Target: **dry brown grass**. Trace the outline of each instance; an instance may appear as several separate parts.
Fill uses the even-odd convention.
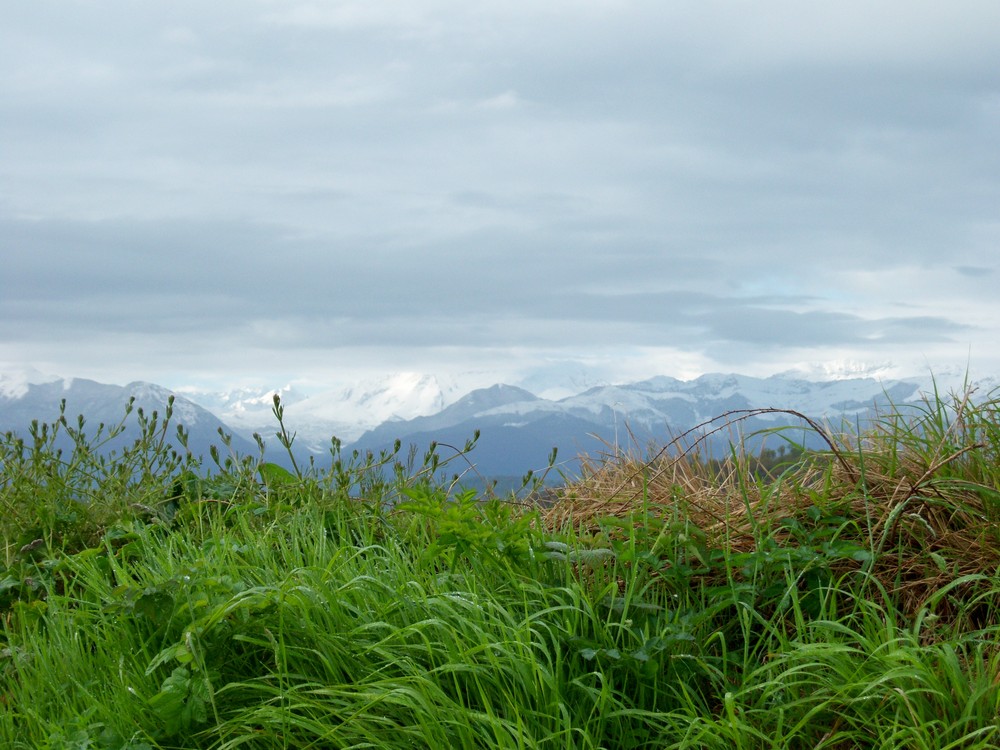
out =
[[[753,529],[770,518],[795,516],[797,510],[810,504],[808,489],[814,486],[828,460],[820,458],[798,468],[796,472],[779,480],[775,477],[755,477],[751,468],[752,458],[737,443],[733,454],[717,462],[705,461],[699,451],[707,437],[723,430],[732,430],[738,422],[760,414],[781,412],[799,417],[825,436],[825,429],[798,412],[774,409],[761,409],[728,413],[690,429],[647,459],[634,438],[626,449],[606,445],[605,451],[596,457],[581,457],[581,478],[565,486],[545,513],[546,523],[553,528],[572,526],[580,530],[592,527],[597,520],[610,516],[622,518],[643,510],[662,517],[681,518],[694,522],[710,539],[726,539],[732,544],[753,543]],[[836,446],[829,441],[832,455],[836,455]]]
[[[912,616],[939,593],[938,614],[959,610],[948,599],[967,603],[984,592],[1000,567],[1000,470],[996,448],[1000,444],[997,400],[973,406],[968,392],[943,406],[940,400],[927,402],[924,409],[882,412],[864,434],[836,433],[796,412],[775,409],[727,413],[685,434],[647,459],[634,443],[629,450],[611,448],[596,459],[584,459],[581,478],[563,488],[543,516],[549,528],[574,528],[577,532],[596,533],[601,518],[625,519],[646,513],[665,520],[685,520],[699,527],[711,545],[734,553],[751,551],[765,539],[788,541],[781,519],[805,519],[805,510],[818,504],[854,522],[843,530],[860,546],[873,552],[868,568],[900,611]],[[822,438],[828,450],[808,454],[803,461],[776,476],[753,474],[754,460],[738,447],[724,462],[705,462],[697,452],[706,435],[735,426],[742,420],[770,411],[798,416]]]

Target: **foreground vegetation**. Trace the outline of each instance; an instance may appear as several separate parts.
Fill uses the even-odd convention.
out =
[[[173,432],[169,414],[137,415],[144,435],[127,451],[102,459],[99,447],[118,429],[65,420],[0,439],[3,565],[0,575],[0,747],[33,749],[278,748],[992,748],[1000,744],[1000,401],[967,392],[884,413],[864,429],[835,434],[817,425],[830,450],[804,454],[775,431],[768,463],[740,454],[701,460],[696,439],[652,454],[615,450],[542,502],[478,496],[450,478],[453,466],[432,447],[422,464],[389,456],[342,456],[335,441],[330,472],[299,466],[291,473],[258,457],[210,456],[204,465],[186,453],[184,431]],[[292,443],[276,401],[280,443]],[[56,436],[70,437],[72,449],[59,451]]]

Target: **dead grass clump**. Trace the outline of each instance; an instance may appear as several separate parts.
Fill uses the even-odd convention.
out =
[[[962,603],[982,598],[985,590],[995,591],[1000,557],[1000,402],[993,393],[978,401],[970,387],[963,394],[944,397],[935,392],[919,403],[898,405],[874,414],[858,429],[835,432],[796,412],[774,409],[731,412],[698,427],[646,459],[637,449],[609,451],[596,459],[584,461],[581,479],[564,487],[557,500],[543,514],[549,528],[573,528],[579,533],[597,533],[602,518],[630,519],[645,513],[670,522],[683,521],[697,526],[711,545],[732,553],[751,551],[766,543],[797,544],[787,531],[789,518],[807,525],[821,513],[848,520],[836,533],[871,553],[867,560],[854,564],[875,576],[898,610],[913,616],[930,605],[947,620],[959,613],[979,612],[978,620],[1000,620],[1000,607],[985,605],[967,609]],[[720,462],[703,461],[696,451],[706,436],[753,416],[778,412],[800,417],[828,448],[806,453],[800,461],[775,475],[752,471],[753,461],[738,443],[729,458]],[[681,442],[697,431],[701,437],[685,445]]]
[[[862,435],[845,432],[837,438],[837,450],[844,464],[833,466],[829,494],[849,506],[854,516],[865,520],[864,528],[873,553],[872,572],[894,598],[904,612],[915,613],[934,600],[938,615],[952,615],[967,609],[963,604],[994,588],[1000,561],[1000,405],[994,394],[976,402],[972,388],[946,399],[935,393],[916,404],[900,405],[877,415]],[[936,593],[948,589],[948,597],[936,597]],[[989,620],[1000,614],[991,607]]]
[[[779,472],[760,470],[760,462],[744,450],[742,443],[734,442],[731,454],[720,460],[709,460],[699,452],[707,438],[746,419],[763,414],[784,413],[799,417],[825,436],[819,424],[797,412],[775,409],[731,411],[695,427],[646,458],[652,451],[642,453],[634,439],[627,450],[610,446],[596,457],[584,456],[581,460],[581,479],[565,485],[543,515],[549,528],[573,528],[579,531],[596,531],[600,520],[610,517],[623,518],[643,512],[668,520],[692,522],[710,539],[738,551],[752,547],[762,525],[770,527],[769,520],[795,517],[815,500],[812,488],[829,462],[825,455],[811,454],[807,460],[788,465]],[[833,454],[836,446],[827,440]]]

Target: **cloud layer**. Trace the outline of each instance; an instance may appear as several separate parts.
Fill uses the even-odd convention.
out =
[[[558,360],[597,363],[612,377],[646,369],[682,376],[716,368],[762,373],[810,363],[891,362],[908,369],[942,363],[1000,370],[1000,304],[995,300],[1000,236],[1000,48],[994,43],[1000,8],[993,2],[845,2],[823,8],[774,0],[747,5],[597,0],[578,2],[234,2],[150,4],[37,1],[6,10],[0,38],[0,221],[4,269],[0,279],[0,360],[113,379],[327,378],[347,370],[530,368]]]

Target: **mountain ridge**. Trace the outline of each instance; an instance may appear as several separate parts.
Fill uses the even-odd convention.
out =
[[[539,444],[548,441],[544,454],[556,446],[561,456],[616,450],[625,436],[632,442],[631,449],[666,443],[694,429],[691,440],[702,439],[709,451],[724,452],[731,436],[698,426],[724,415],[739,413],[739,433],[747,437],[775,427],[806,427],[793,411],[815,419],[857,417],[879,407],[912,402],[928,387],[919,379],[881,381],[870,377],[834,381],[809,381],[779,375],[763,378],[723,373],[712,373],[687,381],[661,376],[625,384],[597,386],[578,394],[554,400],[545,399],[520,389],[499,399],[498,392],[483,388],[435,415],[380,425],[364,434],[350,447],[375,452],[388,448],[396,439],[419,448],[445,434],[454,446],[478,432],[481,436],[473,460],[483,475],[515,475],[522,470],[506,458],[518,455],[521,443]],[[819,437],[802,432],[802,441],[820,443]],[[579,461],[569,458],[563,465],[571,469],[579,467]]]
[[[212,445],[222,448],[219,429],[231,436],[231,448],[241,455],[255,454],[257,449],[254,439],[234,431],[208,410],[168,388],[144,381],[134,381],[122,386],[102,383],[84,378],[63,378],[43,383],[25,383],[16,388],[0,389],[0,432],[12,431],[25,437],[33,421],[52,424],[59,419],[61,403],[65,401],[65,416],[75,428],[78,416],[84,417],[84,429],[92,435],[103,427],[108,428],[124,422],[125,430],[105,446],[106,451],[118,449],[134,441],[139,436],[138,413],[140,408],[148,418],[155,412],[161,420],[164,416],[168,401],[173,396],[171,427],[167,434],[167,442],[180,452],[184,450],[177,438],[176,425],[184,425],[188,438],[187,448],[194,456],[208,459]],[[56,444],[65,450],[73,448],[68,436],[60,435]],[[126,416],[127,406],[132,399],[133,411]]]
[[[235,389],[201,398],[224,414],[198,403],[192,389],[172,389],[138,380],[121,387],[78,378],[62,378],[34,385],[0,373],[0,429],[26,430],[32,419],[54,421],[61,398],[67,398],[67,416],[83,413],[90,424],[120,422],[128,398],[135,395],[137,406],[162,412],[171,393],[175,396],[174,419],[192,432],[193,452],[207,454],[209,443],[219,443],[218,428],[234,436],[234,446],[239,453],[257,453],[253,432],[261,433],[267,442],[267,459],[283,463],[286,459],[273,436],[278,426],[271,412],[275,392],[283,399],[286,427],[299,435],[296,444],[301,459],[311,456],[321,466],[329,457],[330,439],[337,435],[345,448],[378,451],[399,441],[423,449],[432,441],[460,446],[477,431],[482,435],[472,459],[483,473],[513,475],[537,467],[555,446],[563,456],[605,451],[626,436],[637,441],[662,443],[727,413],[766,409],[795,411],[816,419],[856,416],[879,406],[908,403],[938,385],[932,378],[879,379],[872,377],[813,380],[782,373],[764,378],[728,373],[709,373],[687,381],[661,374],[629,383],[593,385],[578,393],[549,399],[517,385],[496,383],[455,396],[456,389],[425,373],[394,374],[367,384],[310,394],[287,385],[279,389]],[[743,433],[795,423],[793,416],[778,411],[756,414],[740,423]],[[379,421],[363,429],[353,423],[351,440],[336,432],[346,422],[333,419],[342,403],[347,416]],[[242,421],[226,419],[226,409],[238,414],[235,404],[253,414]]]

